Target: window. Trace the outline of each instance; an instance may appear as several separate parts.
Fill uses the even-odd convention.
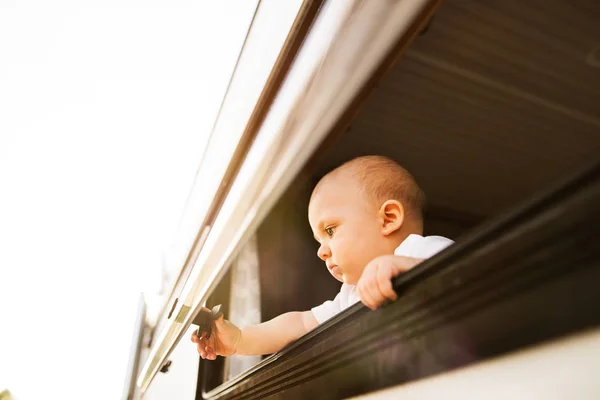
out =
[[[491,234],[489,226],[499,226],[503,211],[526,200],[600,154],[600,138],[597,134],[600,97],[588,102],[591,91],[583,88],[588,81],[600,82],[595,71],[567,50],[568,44],[553,37],[536,37],[525,5],[505,3],[450,2],[441,7],[430,26],[379,83],[355,118],[341,119],[256,230],[261,280],[261,309],[263,322],[287,311],[307,309],[335,296],[339,288],[316,256],[316,248],[307,220],[308,197],[318,179],[331,169],[359,155],[380,154],[395,159],[413,173],[427,194],[429,205],[425,225],[427,233],[448,236],[463,245],[446,256],[446,266],[433,264],[436,275],[420,296],[432,296],[436,290],[448,296],[448,303],[459,298],[474,309],[485,307],[484,298],[494,285],[471,283],[472,297],[449,289],[476,272],[479,262],[493,256],[493,241],[531,228],[525,221]],[[565,277],[556,265],[545,270],[518,250],[516,241],[505,247],[519,257],[505,270],[515,272],[522,267],[529,280],[494,278],[504,283],[509,301],[502,302],[498,290],[495,316],[514,317],[513,323],[485,318],[484,313],[455,307],[470,316],[456,323],[452,308],[444,301],[426,303],[409,294],[406,301],[426,313],[419,325],[398,325],[387,333],[402,338],[405,329],[423,329],[421,336],[405,338],[394,345],[384,334],[374,336],[381,347],[389,346],[391,355],[372,344],[372,354],[365,352],[363,363],[336,350],[330,339],[335,336],[370,345],[343,328],[358,329],[359,320],[380,329],[405,315],[418,317],[398,307],[383,314],[367,315],[356,307],[285,350],[277,361],[270,358],[241,379],[205,392],[216,397],[245,393],[283,392],[290,398],[302,398],[315,389],[332,398],[347,396],[464,365],[578,329],[587,322],[566,322],[565,315],[541,313],[537,321],[544,324],[535,334],[528,331],[526,312],[518,313],[519,302],[527,312],[541,307],[547,301],[549,282],[562,275],[561,285],[577,285],[584,290],[593,290],[582,281],[587,273],[597,276],[598,270]],[[591,21],[581,10],[569,7],[544,14],[544,23],[559,27],[558,14],[582,20],[581,32],[570,34],[583,36]],[[499,324],[508,324],[505,339],[486,337],[485,324],[500,330]],[[583,247],[590,232],[583,229],[575,235],[581,240],[564,246],[567,253]],[[301,352],[310,353],[315,344],[332,351],[332,360],[324,356],[300,356]],[[535,234],[558,246],[556,232],[548,226]],[[476,238],[486,256],[475,262],[468,255]],[[531,257],[544,258],[540,242],[529,243]],[[519,211],[533,222],[542,220],[543,216],[525,208]],[[556,208],[571,201],[555,195]],[[445,334],[446,339],[424,327],[429,324]],[[517,294],[519,285],[528,285],[528,295]],[[560,74],[566,67],[573,71],[569,78]],[[585,192],[584,186],[573,186],[574,193]],[[572,296],[573,306],[585,297]],[[574,83],[573,76],[587,77]],[[529,338],[511,337],[518,332]],[[544,62],[551,57],[561,62]],[[318,372],[309,373],[308,365]],[[543,47],[543,57],[536,51]],[[394,379],[393,368],[399,372]]]

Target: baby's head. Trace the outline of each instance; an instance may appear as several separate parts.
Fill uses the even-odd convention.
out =
[[[393,253],[396,247],[410,234],[422,234],[423,222],[424,195],[411,174],[394,161],[383,156],[364,156],[352,160],[335,169],[320,180],[312,194],[309,206],[309,222],[316,239],[320,244],[317,254],[326,264],[330,272],[336,279],[349,284],[356,284],[367,264],[376,257]]]

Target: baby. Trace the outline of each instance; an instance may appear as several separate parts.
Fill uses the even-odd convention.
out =
[[[392,278],[414,266],[452,244],[451,240],[438,236],[422,237],[424,196],[411,174],[391,159],[380,156],[363,156],[347,162],[322,178],[313,191],[309,204],[308,219],[315,238],[319,244],[317,254],[325,263],[332,276],[343,283],[340,291],[333,301],[328,301],[307,311],[286,313],[264,323],[240,329],[222,317],[213,323],[213,333],[209,339],[192,334],[192,341],[197,344],[197,350],[203,359],[215,360],[217,355],[228,356],[235,354],[248,355],[258,355],[274,353],[354,303],[361,301],[369,308],[375,309],[389,300],[395,300],[397,296],[392,287]]]

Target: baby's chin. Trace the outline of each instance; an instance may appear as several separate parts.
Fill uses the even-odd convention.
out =
[[[334,273],[333,271],[329,270],[330,274],[337,280],[343,283],[346,283],[344,278],[344,274],[342,273]]]
[[[340,269],[338,273],[331,270],[329,270],[330,274],[337,280],[340,282],[351,285],[356,285],[358,280],[356,279],[352,279],[348,274],[344,273],[344,271]],[[337,268],[339,269],[339,265]]]
[[[356,279],[352,279],[349,275],[345,274],[341,274],[343,275],[339,278],[335,277],[341,282],[350,285],[356,285],[358,280]]]

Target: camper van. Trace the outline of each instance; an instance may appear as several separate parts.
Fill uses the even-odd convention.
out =
[[[130,399],[216,399],[545,398],[599,398],[600,389],[600,177],[600,3],[596,0],[293,0],[287,1],[259,1],[204,154],[175,240],[165,259],[165,292],[156,317],[148,318],[142,300],[124,397]],[[221,304],[225,317],[240,326],[260,323],[288,311],[304,311],[334,297],[340,288],[316,255],[317,248],[306,217],[310,193],[321,176],[349,159],[375,153],[394,159],[413,173],[428,197],[425,233],[450,237],[456,243],[392,281],[399,298],[374,312],[358,302],[277,353],[264,357],[235,357],[201,360],[189,338],[200,310]]]

